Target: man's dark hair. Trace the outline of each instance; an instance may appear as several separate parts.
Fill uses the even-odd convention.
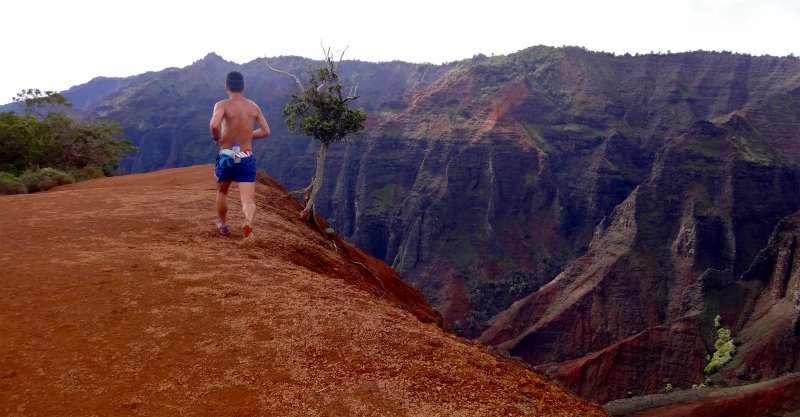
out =
[[[242,91],[244,87],[244,82],[242,74],[236,71],[232,71],[227,74],[226,81],[226,85],[230,91],[238,93]]]

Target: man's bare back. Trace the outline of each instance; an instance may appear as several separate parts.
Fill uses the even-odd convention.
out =
[[[230,98],[219,102],[215,106],[211,121],[211,130],[213,138],[220,138],[215,134],[215,126],[218,130],[221,122],[221,141],[219,145],[224,149],[231,149],[234,143],[237,143],[242,151],[247,151],[251,150],[252,139],[259,139],[269,136],[270,130],[266,121],[259,107],[251,101],[243,97],[241,93],[228,92]],[[258,125],[258,130],[253,131],[254,123]]]

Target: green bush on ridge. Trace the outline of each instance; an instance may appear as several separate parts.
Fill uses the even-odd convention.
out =
[[[21,179],[10,173],[6,172],[0,172],[0,195],[7,195],[25,193],[25,188]]]
[[[76,181],[72,175],[54,168],[44,168],[37,171],[27,171],[22,174],[20,178],[27,192],[36,192],[45,191],[60,185],[71,184]]]
[[[62,95],[54,92],[29,89],[17,95],[14,101],[25,103],[25,114],[19,115],[12,112],[0,112],[0,190],[0,194],[12,194],[42,191],[60,185],[111,175],[119,168],[118,161],[136,149],[129,140],[123,139],[123,131],[116,122],[103,120],[93,122],[72,120],[63,109],[71,106]]]

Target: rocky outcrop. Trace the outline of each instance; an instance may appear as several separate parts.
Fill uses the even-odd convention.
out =
[[[628,322],[628,317],[638,315],[632,312],[632,306],[627,304],[625,298],[615,299],[614,308],[603,312],[604,294],[595,291],[603,280],[612,280],[612,272],[622,256],[628,253],[633,245],[637,230],[634,207],[638,193],[634,192],[628,200],[616,208],[612,215],[598,227],[588,253],[573,263],[554,280],[535,293],[515,303],[498,317],[491,328],[484,332],[480,339],[484,344],[493,345],[502,343],[510,339],[514,342],[501,345],[515,354],[519,354],[530,363],[557,362],[582,355],[608,345],[614,337],[629,335],[646,328],[645,323]],[[575,325],[565,333],[563,327],[558,321],[569,316]],[[617,293],[611,293],[611,297],[617,297]],[[603,333],[613,333],[608,337]],[[612,321],[614,329],[609,328]]]
[[[800,370],[800,265],[796,247],[800,233],[800,213],[796,213],[781,220],[776,227],[766,248],[759,253],[752,265],[742,276],[742,284],[752,296],[737,318],[741,328],[738,339],[739,345],[736,361],[738,367],[732,366],[727,372],[729,376],[745,380],[758,380],[762,378],[773,378],[786,372]]]
[[[777,227],[785,233],[772,236],[769,248],[756,258],[755,254],[768,243],[768,230],[758,230],[756,223],[789,214],[798,208],[796,176],[798,169],[756,135],[756,129],[740,116],[732,115],[719,124],[701,122],[658,152],[651,176],[597,228],[588,253],[567,267],[555,280],[502,313],[480,339],[483,343],[497,345],[545,369],[580,395],[600,403],[630,395],[650,394],[661,390],[667,383],[680,388],[704,381],[705,356],[713,351],[714,319],[718,314],[723,325],[735,328],[741,358],[728,365],[728,384],[743,366],[752,370],[752,363],[760,363],[752,372],[773,377],[795,369],[797,355],[792,338],[786,339],[798,314],[796,304],[774,302],[795,284],[787,273],[793,264],[793,235],[786,235],[790,220],[785,220]],[[788,362],[763,364],[780,356]],[[741,267],[756,260],[747,272]],[[770,287],[772,291],[762,291],[758,286]]]
[[[608,347],[581,358],[556,364],[547,364],[539,366],[547,375],[598,403],[602,404],[615,399],[644,395],[664,390],[666,384],[679,385],[680,381],[670,377],[701,373],[706,364],[705,358],[706,346],[701,342],[704,337],[700,334],[696,316],[686,316],[676,322],[648,329]]]

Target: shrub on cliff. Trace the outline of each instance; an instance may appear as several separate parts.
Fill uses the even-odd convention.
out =
[[[722,366],[730,360],[735,350],[735,347],[730,335],[730,330],[721,327],[717,332],[718,337],[715,343],[715,351],[708,366],[704,370],[705,373],[710,374],[714,373]]]

